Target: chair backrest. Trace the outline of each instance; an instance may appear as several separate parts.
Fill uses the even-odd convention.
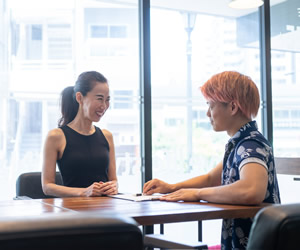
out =
[[[21,197],[28,197],[34,199],[54,198],[50,196],[45,195],[42,189],[41,178],[41,172],[27,172],[29,173],[24,173],[19,176],[16,182],[16,198]],[[60,173],[56,171],[56,177],[55,181],[57,185],[62,185],[62,178]]]
[[[49,213],[37,216],[13,218],[12,217],[6,218],[0,217],[0,249],[10,250],[15,249],[41,249],[45,250],[62,249],[79,250],[86,249],[118,249],[139,250],[143,250],[143,238],[142,233],[137,224],[132,218],[122,216],[114,213],[76,212],[63,212],[58,214],[53,213]]]
[[[296,175],[300,175],[300,158],[280,157],[275,157],[275,165],[277,174],[281,174]]]
[[[300,249],[300,203],[294,203],[296,204],[278,205],[273,205],[265,208],[259,211],[255,217],[251,229],[248,243],[247,250],[256,250],[260,249],[267,250],[279,250],[283,249],[288,250]]]

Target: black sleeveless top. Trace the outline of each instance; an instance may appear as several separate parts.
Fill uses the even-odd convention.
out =
[[[57,160],[57,164],[63,179],[63,185],[70,187],[89,187],[92,183],[101,181],[105,182],[108,181],[109,153],[109,145],[101,130],[95,126],[96,131],[91,135],[84,135],[80,134],[66,125],[59,128],[64,132],[66,139],[66,145],[61,159]]]

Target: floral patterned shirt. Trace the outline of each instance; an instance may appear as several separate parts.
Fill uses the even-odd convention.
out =
[[[273,150],[269,143],[262,134],[258,131],[256,121],[251,121],[240,128],[238,132],[230,139],[226,145],[223,163],[222,185],[227,185],[235,182],[240,179],[240,172],[243,166],[248,163],[257,163],[265,167],[268,172],[268,182],[267,191],[263,202],[270,203],[280,203],[280,197],[274,162]],[[225,250],[234,249],[246,249],[247,244],[253,218],[223,219],[222,232],[221,249]]]

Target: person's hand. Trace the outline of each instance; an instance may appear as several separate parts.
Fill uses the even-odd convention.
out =
[[[86,196],[88,197],[106,195],[110,195],[117,194],[118,192],[118,186],[117,181],[109,181],[107,182],[96,182],[91,185],[83,190],[81,196]]]
[[[172,185],[162,181],[158,179],[153,179],[144,184],[143,191],[144,194],[151,195],[154,193],[167,193],[172,191]]]
[[[199,196],[199,189],[181,189],[174,192],[160,197],[160,200],[167,201],[198,201],[201,199],[197,196]]]
[[[80,196],[92,197],[95,196],[100,196],[102,195],[101,191],[101,187],[103,184],[103,182],[94,182],[93,184],[86,188],[84,188]]]
[[[106,182],[101,185],[100,192],[104,195],[114,195],[118,193],[118,185],[117,181],[113,180],[115,181],[110,181]]]

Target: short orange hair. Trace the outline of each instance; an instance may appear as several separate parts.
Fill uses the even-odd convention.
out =
[[[258,89],[255,83],[251,79],[251,78],[238,72],[232,71],[225,71],[211,77],[204,85],[200,87],[201,92],[205,98],[210,101],[216,101],[224,103],[228,103],[232,101],[235,101],[243,115],[244,115],[249,119],[255,118],[259,110],[260,102],[260,98]]]

